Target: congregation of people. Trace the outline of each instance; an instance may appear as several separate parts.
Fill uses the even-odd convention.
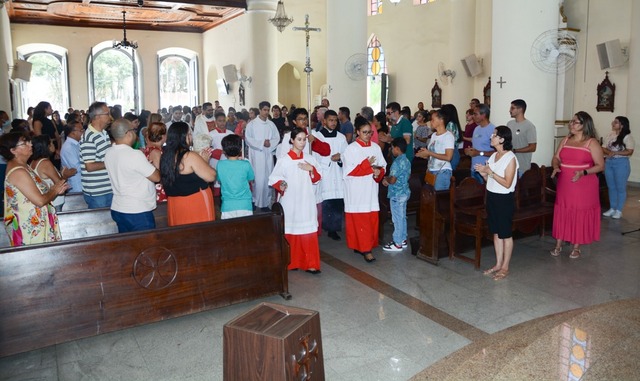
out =
[[[4,223],[12,247],[62,240],[56,213],[64,211],[65,193],[81,193],[89,209],[109,208],[120,233],[155,229],[153,210],[166,201],[168,226],[173,226],[248,216],[269,211],[277,201],[284,212],[284,234],[292,252],[289,269],[321,274],[319,235],[325,234],[339,242],[344,229],[347,247],[370,263],[376,261],[373,251],[379,246],[379,189],[386,186],[393,226],[392,240],[381,247],[384,252],[400,252],[408,249],[407,206],[411,193],[408,180],[417,167],[435,191],[446,191],[463,158],[470,162],[470,176],[486,187],[487,224],[493,237],[496,263],[483,273],[498,281],[507,277],[513,249],[512,223],[515,207],[515,188],[519,178],[530,168],[537,143],[536,126],[524,116],[528,106],[523,99],[513,100],[508,111],[512,119],[503,127],[491,123],[491,107],[474,98],[465,112],[465,126],[460,123],[457,107],[449,103],[428,112],[420,101],[416,113],[394,101],[377,115],[371,107],[362,107],[353,119],[349,107],[332,108],[327,98],[312,110],[261,103],[255,108],[226,110],[216,101],[192,107],[178,106],[160,109],[155,114],[144,109],[139,115],[96,101],[86,111],[69,108],[63,119],[47,101],[30,108],[28,119],[11,119],[1,110],[0,169],[4,185]],[[611,132],[599,142],[591,115],[581,110],[572,117],[567,137],[562,140],[551,160],[552,178],[557,180],[552,233],[557,242],[550,255],[561,256],[564,242],[572,244],[570,259],[581,257],[581,246],[599,240],[601,217],[621,219],[634,144],[627,117],[619,116],[613,120]],[[611,209],[601,214],[598,173],[605,171]]]

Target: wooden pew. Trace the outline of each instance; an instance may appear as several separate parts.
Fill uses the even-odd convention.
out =
[[[476,269],[480,269],[482,242],[483,237],[492,240],[488,230],[487,217],[485,206],[485,187],[470,178],[462,181],[460,185],[451,190],[450,217],[452,221],[450,235],[450,248],[449,257],[473,263]],[[540,236],[544,236],[546,225],[553,215],[553,203],[546,201],[546,168],[533,165],[531,169],[525,172],[518,182],[515,189],[516,203],[512,226],[513,230],[529,234],[539,227]],[[455,248],[456,242],[456,233],[475,237],[475,253],[473,257],[468,257],[456,252]]]
[[[83,210],[88,209],[88,205],[86,203],[84,199],[83,193],[67,193],[65,196],[65,202],[63,206],[62,211],[66,212],[79,210]]]
[[[283,214],[270,213],[235,219],[97,237],[73,239],[55,243],[0,249],[0,357],[10,355],[64,342],[229,305],[276,294],[289,298],[287,266],[289,262],[289,250],[283,235]],[[104,210],[91,211],[98,220],[106,215]]]
[[[114,234],[118,233],[117,225],[111,217],[110,208],[101,208],[97,209],[87,209],[58,213],[58,219],[60,227],[62,239],[66,240]],[[153,212],[156,223],[156,228],[160,228],[167,227],[167,216],[166,203],[159,203],[157,207]],[[10,246],[8,235],[4,232],[0,232],[0,248]]]

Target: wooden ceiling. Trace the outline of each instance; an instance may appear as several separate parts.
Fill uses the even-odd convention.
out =
[[[94,27],[122,29],[122,10],[126,11],[126,27],[130,29],[202,33],[244,13],[246,6],[246,0],[175,0],[171,1],[131,0],[21,0],[11,0],[6,6],[11,23],[20,23],[93,28]],[[143,6],[138,6],[138,1],[142,2]]]

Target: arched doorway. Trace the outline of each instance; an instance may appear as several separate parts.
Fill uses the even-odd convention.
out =
[[[302,78],[304,74],[303,69],[303,64],[300,62],[287,62],[281,66],[278,72],[278,98],[277,102],[281,105],[286,105],[288,108],[292,103],[299,107],[306,107],[306,94],[304,100],[302,95],[307,93],[302,91],[304,86],[306,86],[306,79]]]

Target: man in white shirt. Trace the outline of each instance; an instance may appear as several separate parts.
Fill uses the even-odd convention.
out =
[[[160,173],[146,158],[142,152],[132,148],[137,138],[135,130],[127,119],[119,119],[112,123],[111,130],[115,143],[105,155],[105,164],[113,190],[113,198],[111,206],[111,216],[118,226],[119,233],[151,229],[155,228],[155,220],[152,212],[156,207],[156,196],[155,183],[160,181]]]

